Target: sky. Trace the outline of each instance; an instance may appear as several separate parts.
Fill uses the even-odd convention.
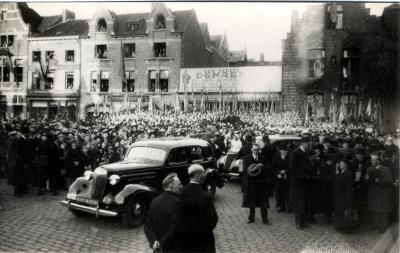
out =
[[[298,3],[288,2],[284,3],[236,2],[167,2],[166,4],[172,11],[194,9],[196,12],[199,22],[207,22],[210,35],[222,34],[226,33],[230,50],[241,50],[246,48],[248,57],[257,60],[262,52],[265,56],[265,60],[276,61],[280,61],[282,56],[282,51],[281,47],[282,41],[290,30],[291,14],[294,9],[298,10],[300,13],[306,10],[307,6],[319,4],[320,3]],[[90,19],[98,6],[103,5],[118,14],[150,12],[152,3],[146,2],[90,2],[92,3],[73,2],[41,3],[37,2],[27,4],[42,16],[55,15],[59,15],[63,9],[68,9],[76,13],[76,19]],[[390,5],[387,3],[368,3],[366,6],[371,9],[371,14],[381,16],[384,7]]]

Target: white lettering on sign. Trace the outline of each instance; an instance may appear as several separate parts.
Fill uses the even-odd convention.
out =
[[[256,66],[254,67],[238,67],[216,68],[191,68],[181,69],[179,92],[202,92],[200,91],[209,92],[281,92],[281,66]]]

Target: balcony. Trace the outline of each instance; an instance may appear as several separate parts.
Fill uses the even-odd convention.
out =
[[[0,82],[0,91],[9,91],[20,90],[18,91],[22,90],[22,82]]]
[[[50,89],[45,90],[43,89],[29,89],[28,92],[28,96],[33,97],[74,97],[79,96],[79,90],[77,89],[68,89],[70,90],[62,89],[64,90]]]

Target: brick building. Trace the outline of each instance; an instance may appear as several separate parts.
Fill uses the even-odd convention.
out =
[[[81,118],[96,111],[113,111],[125,106],[134,105],[140,100],[142,106],[171,107],[175,105],[179,83],[181,68],[227,66],[227,59],[222,57],[222,52],[218,52],[205,43],[202,30],[194,10],[180,11],[171,11],[164,3],[152,3],[150,13],[117,14],[103,7],[98,8],[90,20],[76,20],[73,12],[64,9],[61,15],[42,17],[25,4],[8,3],[1,5],[8,10],[0,15],[5,16],[5,20],[0,21],[2,39],[12,38],[22,53],[15,53],[14,46],[9,43],[1,48],[4,60],[11,53],[11,60],[23,68],[22,82],[15,82],[12,73],[5,79],[0,82],[3,112],[10,111],[9,107],[22,105],[21,115],[33,118],[54,118],[58,117]],[[14,38],[7,35],[12,30]],[[8,66],[7,60],[0,62]],[[19,74],[21,69],[15,68]],[[17,101],[13,98],[18,94]]]
[[[300,17],[296,11],[292,13],[291,30],[282,44],[283,51],[282,62],[282,91],[286,110],[299,110],[308,120],[314,117],[327,118],[335,123],[344,120],[368,120],[373,122],[379,127],[392,129],[399,124],[399,81],[398,77],[399,69],[399,25],[400,6],[396,4],[386,7],[381,18],[370,14],[364,3],[328,3],[316,6],[312,6]]]
[[[13,3],[0,3],[0,91],[0,118],[14,116],[26,117],[26,103],[28,67],[28,37],[33,33],[37,32],[42,19],[39,15],[28,7],[26,3]]]

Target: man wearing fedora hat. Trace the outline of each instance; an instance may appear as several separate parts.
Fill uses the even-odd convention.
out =
[[[267,162],[265,157],[259,154],[260,148],[259,144],[253,144],[251,149],[252,153],[244,157],[243,162],[244,166],[243,177],[243,200],[242,207],[251,209],[248,218],[248,223],[253,223],[255,219],[255,208],[258,207],[260,208],[262,220],[265,225],[272,225],[268,219],[269,198],[269,194],[272,189],[273,175],[271,168],[266,167]]]

